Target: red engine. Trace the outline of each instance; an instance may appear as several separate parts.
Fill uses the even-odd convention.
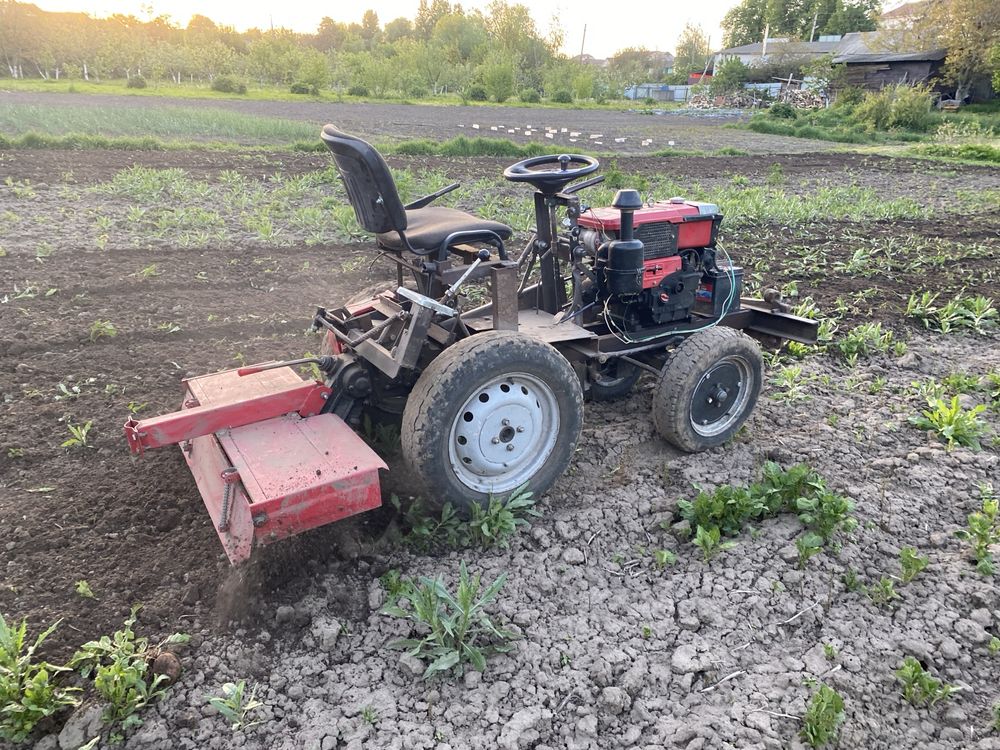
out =
[[[727,263],[722,269],[717,263],[715,246],[722,217],[716,205],[679,199],[642,205],[635,191],[619,191],[614,207],[586,209],[577,219],[579,244],[594,258],[595,282],[593,289],[594,301],[602,304],[606,316],[612,317],[621,329],[634,331],[689,319],[696,303],[703,314],[718,317],[739,307],[742,270]],[[632,230],[623,229],[622,215],[630,215]],[[623,193],[630,193],[628,206],[618,201]]]
[[[679,199],[653,203],[634,212],[634,237],[644,243],[644,272],[642,288],[649,289],[657,287],[664,278],[681,270],[683,263],[678,251],[713,246],[722,220],[718,207],[713,204],[690,202]],[[621,225],[621,212],[611,207],[588,209],[577,219],[581,229],[580,241],[588,250],[595,251],[603,242],[618,238]]]

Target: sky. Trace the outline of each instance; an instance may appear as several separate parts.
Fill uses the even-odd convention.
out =
[[[709,36],[713,49],[720,48],[722,33],[719,25],[724,13],[739,0],[653,0],[619,4],[605,0],[519,0],[531,8],[537,26],[543,34],[549,30],[553,16],[557,14],[565,37],[564,53],[579,55],[586,25],[585,52],[599,58],[608,57],[624,47],[640,47],[673,52],[679,35],[687,22],[700,24]],[[284,0],[280,3],[248,3],[243,0],[175,0],[160,4],[153,0],[33,0],[43,10],[85,12],[98,18],[121,12],[145,18],[151,5],[153,15],[168,14],[175,23],[185,26],[193,13],[208,16],[218,23],[242,30],[253,27],[285,27],[300,32],[314,32],[323,16],[346,22],[359,22],[366,7],[375,10],[382,24],[401,16],[414,17],[420,0],[364,0],[348,3],[338,1],[322,3],[311,0]],[[467,9],[484,9],[490,0],[465,0],[461,4]]]

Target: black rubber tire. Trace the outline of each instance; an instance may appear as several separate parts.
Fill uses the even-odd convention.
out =
[[[653,397],[652,406],[654,424],[660,436],[683,451],[698,452],[723,444],[732,438],[753,411],[761,391],[763,362],[759,347],[750,337],[735,329],[719,326],[695,333],[683,341],[672,353],[660,373]],[[693,400],[704,375],[726,358],[735,358],[744,364],[751,379],[744,403],[735,405],[739,411],[725,418],[733,420],[725,430],[713,435],[703,435],[696,431],[692,423]]]
[[[619,358],[614,358],[607,363],[608,368],[617,368],[611,378],[602,381],[591,377],[589,384],[589,398],[596,402],[606,402],[621,399],[630,393],[643,374],[642,369],[624,361]]]
[[[554,397],[559,419],[557,437],[548,457],[530,478],[525,478],[530,491],[539,494],[550,488],[566,470],[573,456],[583,423],[583,395],[580,380],[567,360],[552,346],[519,333],[504,331],[488,331],[461,340],[444,351],[423,372],[411,392],[403,413],[401,428],[401,450],[405,463],[423,483],[426,501],[440,505],[447,502],[467,512],[473,504],[488,505],[490,494],[468,487],[454,472],[449,455],[449,444],[452,428],[460,412],[477,391],[492,380],[508,373],[524,373],[535,377],[550,388]]]

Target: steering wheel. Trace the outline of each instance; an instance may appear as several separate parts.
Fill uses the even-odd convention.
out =
[[[543,155],[522,160],[506,168],[503,174],[506,180],[517,182],[527,182],[543,193],[557,193],[570,182],[576,179],[592,173],[598,169],[600,165],[597,159],[588,156],[573,154],[563,154],[561,155]]]

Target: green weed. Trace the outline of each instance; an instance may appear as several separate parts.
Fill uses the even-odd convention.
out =
[[[0,614],[0,739],[15,743],[24,742],[39,722],[65,708],[79,703],[73,694],[77,689],[56,686],[52,680],[56,674],[67,671],[66,667],[54,666],[46,662],[34,660],[35,653],[44,641],[58,627],[58,621],[36,637],[33,643],[29,643],[27,636],[27,621],[23,619],[19,626],[10,627],[4,617]]]
[[[766,462],[761,481],[745,487],[722,485],[710,493],[702,491],[692,500],[680,500],[679,505],[680,514],[696,531],[695,544],[701,548],[708,559],[723,548],[721,538],[739,533],[747,523],[770,517],[782,512],[794,512],[823,546],[839,533],[854,530],[857,521],[851,516],[853,505],[850,500],[830,491],[821,477],[807,465],[799,464],[785,471],[775,462]],[[801,540],[800,562],[804,562],[818,551],[815,538]]]
[[[912,293],[908,300],[905,314],[922,322],[926,328],[942,333],[948,333],[958,328],[971,329],[978,333],[986,333],[997,325],[998,312],[994,305],[993,300],[982,295],[967,297],[960,295],[942,305],[937,304],[938,294],[928,292]]]
[[[104,722],[118,726],[112,736],[142,724],[138,711],[165,695],[168,688],[166,675],[150,675],[150,666],[156,654],[166,646],[187,643],[189,636],[179,633],[171,635],[157,646],[151,648],[146,637],[137,637],[133,629],[139,606],[133,608],[122,629],[113,634],[85,644],[77,651],[70,663],[85,678],[93,674],[95,690],[106,703],[102,716]]]
[[[96,599],[96,597],[89,584],[86,580],[78,580],[74,587],[77,594],[83,598]]]
[[[92,421],[88,421],[82,425],[75,425],[71,423],[67,423],[67,427],[72,436],[64,441],[60,446],[64,448],[77,447],[88,447],[88,436],[92,427]]]
[[[407,530],[405,540],[421,552],[441,548],[456,548],[476,545],[486,548],[495,545],[507,548],[510,539],[519,528],[530,525],[529,518],[541,516],[534,506],[533,493],[529,492],[526,485],[517,489],[505,498],[491,496],[485,508],[477,504],[472,505],[469,519],[463,518],[450,503],[446,503],[437,514],[432,513],[422,500],[417,499],[404,510],[397,496],[392,496],[391,503],[400,513]]]
[[[693,542],[702,552],[705,561],[708,561],[721,552],[731,548],[736,545],[732,542],[725,542],[721,541],[721,532],[718,526],[713,526],[705,527],[698,524]]]
[[[265,705],[256,696],[257,686],[255,685],[247,692],[245,679],[234,682],[227,682],[222,685],[220,696],[205,695],[207,702],[217,710],[229,723],[232,731],[241,731],[260,723],[260,720],[252,720],[250,716]]]
[[[797,538],[795,544],[798,554],[798,565],[799,569],[805,569],[810,558],[823,550],[823,538],[818,534],[813,532],[809,532]]]
[[[918,660],[911,656],[907,656],[904,660],[903,664],[895,673],[896,678],[902,684],[904,698],[914,706],[933,705],[942,700],[946,700],[957,691],[957,687],[944,683],[930,675]]]
[[[803,724],[800,735],[804,742],[813,748],[820,748],[829,744],[835,739],[845,718],[843,698],[834,690],[822,683],[817,691],[812,695],[803,719]]]
[[[878,582],[868,587],[864,587],[864,591],[872,602],[878,606],[888,607],[899,596],[895,589],[894,582],[889,578],[883,576]]]
[[[95,341],[99,338],[106,337],[114,338],[118,332],[114,324],[109,321],[102,321],[98,320],[93,322],[89,329],[89,335],[91,342]]]
[[[977,571],[986,576],[992,576],[995,568],[991,547],[1000,543],[1000,502],[993,491],[992,485],[986,484],[981,487],[981,509],[968,515],[967,520],[967,528],[958,530],[955,536],[970,544],[972,553],[976,563]]]
[[[838,340],[834,344],[848,365],[853,366],[862,358],[866,359],[876,354],[888,352],[893,343],[893,331],[883,329],[880,322],[874,323],[864,323],[854,328]]]
[[[919,556],[915,548],[906,546],[900,549],[901,581],[904,584],[908,584],[929,565],[929,556]]]
[[[655,567],[659,570],[663,570],[668,566],[675,564],[677,560],[676,554],[669,550],[663,549],[658,549],[653,551],[653,559]]]
[[[980,438],[986,434],[986,424],[977,416],[987,409],[984,405],[977,405],[968,411],[961,407],[958,396],[952,396],[950,403],[938,398],[928,400],[928,408],[919,415],[910,417],[908,421],[919,429],[928,431],[944,439],[949,450],[958,445],[977,451],[981,449]]]
[[[509,540],[521,526],[530,526],[529,517],[540,517],[541,513],[536,510],[532,492],[527,491],[527,485],[523,485],[505,499],[490,495],[488,506],[484,509],[477,503],[473,505],[468,527],[471,544],[479,544],[484,549],[495,545],[505,548],[509,547]]]
[[[470,576],[463,561],[457,589],[454,595],[446,588],[441,578],[421,577],[408,597],[412,609],[406,611],[398,603],[383,608],[382,613],[413,622],[425,633],[422,637],[405,639],[392,643],[393,647],[405,649],[412,655],[428,663],[423,675],[425,679],[454,670],[461,673],[467,664],[477,671],[484,671],[487,657],[493,653],[509,651],[516,634],[495,624],[485,609],[495,600],[506,580],[506,574],[502,575],[482,590],[481,575]]]

